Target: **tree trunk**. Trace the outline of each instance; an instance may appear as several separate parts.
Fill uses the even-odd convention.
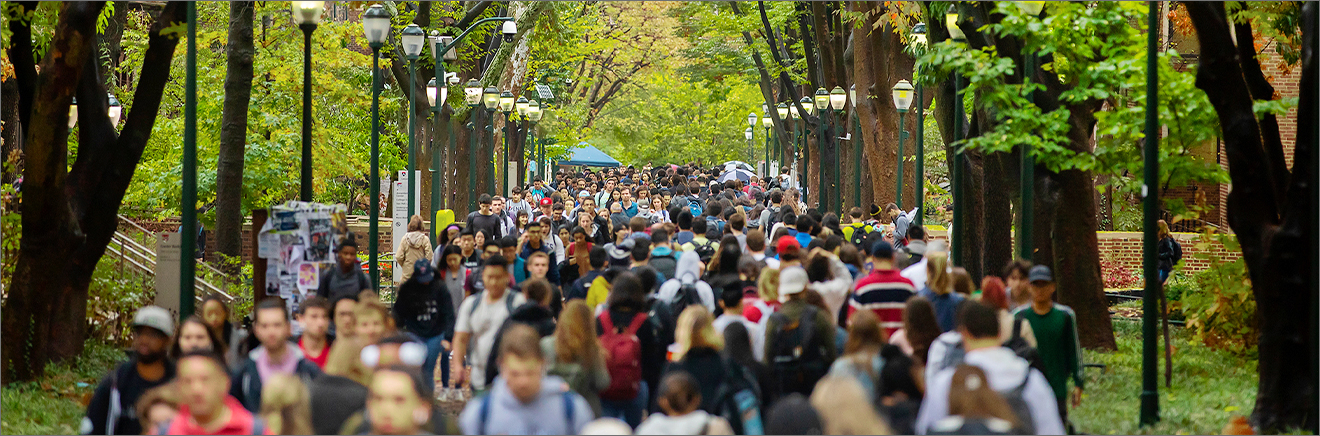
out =
[[[1258,119],[1252,111],[1254,89],[1250,84],[1260,73],[1252,43],[1235,43],[1229,32],[1229,24],[1223,3],[1186,3],[1202,49],[1196,85],[1206,92],[1220,119],[1233,187],[1227,205],[1229,223],[1239,239],[1256,300],[1259,325],[1257,401],[1251,419],[1259,432],[1274,432],[1302,428],[1313,432],[1317,430],[1315,349],[1314,310],[1316,292],[1314,246],[1316,190],[1315,124],[1299,122],[1292,173],[1280,172],[1283,156],[1277,123]],[[1313,120],[1316,116],[1316,4],[1303,5],[1303,69],[1298,119]],[[1250,34],[1250,25],[1238,29]],[[1273,99],[1270,94],[1258,98]]]
[[[912,79],[915,60],[904,49],[903,41],[887,23],[878,28],[873,28],[885,12],[882,5],[876,2],[855,3],[859,11],[868,15],[868,20],[852,30],[853,44],[853,75],[857,88],[857,110],[860,126],[860,140],[864,141],[863,152],[865,163],[863,185],[869,187],[870,202],[881,206],[895,201],[896,172],[897,168],[898,115],[892,108],[889,97],[891,85],[899,80]]]
[[[87,291],[91,276],[117,226],[116,213],[149,138],[168,77],[177,35],[160,33],[183,20],[181,2],[168,2],[150,31],[141,75],[123,131],[117,133],[107,117],[104,85],[98,77],[93,41],[96,19],[104,3],[69,3],[64,3],[40,74],[33,75],[35,82],[20,82],[20,88],[33,89],[31,124],[27,131],[23,226],[21,246],[13,281],[0,323],[4,336],[0,348],[3,352],[3,381],[31,380],[43,374],[46,364],[71,358],[80,353],[85,335]],[[75,90],[82,103],[78,107],[80,123],[79,154],[71,169],[68,165],[67,114]],[[31,51],[16,53],[31,58]]]
[[[242,247],[242,222],[243,172],[249,109],[253,76],[254,47],[253,30],[255,1],[236,1],[230,3],[230,12],[226,58],[225,98],[223,105],[217,167],[216,198],[216,251],[228,256],[240,256]]]
[[[129,1],[114,1],[113,5],[114,17],[107,23],[103,34],[99,36],[101,49],[105,54],[98,52],[98,65],[100,69],[101,77],[107,80],[107,87],[119,86],[123,84],[117,71],[122,56],[121,39],[127,23]]]

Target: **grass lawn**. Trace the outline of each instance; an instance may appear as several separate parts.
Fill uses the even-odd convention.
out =
[[[85,405],[96,385],[109,369],[125,358],[125,353],[117,347],[104,343],[89,341],[83,354],[71,363],[48,366],[45,378],[34,382],[12,383],[0,389],[4,414],[0,418],[0,434],[78,434],[79,425],[85,411]]]
[[[1081,406],[1071,411],[1071,421],[1079,432],[1094,434],[1218,434],[1234,415],[1248,416],[1255,403],[1257,379],[1257,362],[1254,358],[1240,357],[1227,352],[1214,350],[1195,342],[1190,333],[1172,325],[1170,332],[1174,346],[1172,388],[1164,388],[1163,346],[1160,347],[1159,400],[1161,421],[1152,427],[1142,429],[1138,425],[1141,387],[1141,323],[1135,320],[1115,319],[1113,322],[1119,350],[1109,353],[1083,351],[1086,363],[1101,363],[1108,366],[1108,372],[1103,374],[1099,369],[1086,369],[1087,384]]]

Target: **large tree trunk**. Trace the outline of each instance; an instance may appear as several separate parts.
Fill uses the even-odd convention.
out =
[[[33,89],[31,125],[27,132],[22,241],[14,277],[0,323],[3,334],[3,381],[30,380],[41,375],[47,363],[72,358],[81,351],[85,335],[87,289],[96,266],[117,227],[116,213],[151,133],[178,39],[177,35],[160,33],[183,22],[181,2],[168,3],[151,29],[139,82],[122,133],[117,133],[107,117],[106,91],[98,75],[93,42],[96,19],[104,3],[64,3],[49,50],[33,83],[20,81],[20,87]],[[79,154],[71,169],[68,165],[67,126],[68,106],[76,91],[81,103],[77,108],[80,121]],[[31,57],[31,50],[17,55]]]
[[[1294,150],[1294,166],[1290,175],[1286,170],[1277,123],[1268,117],[1260,120],[1252,112],[1253,101],[1273,99],[1273,95],[1262,95],[1270,89],[1260,86],[1261,74],[1248,24],[1237,26],[1238,43],[1231,38],[1223,2],[1186,4],[1202,49],[1196,85],[1206,92],[1220,119],[1233,187],[1227,201],[1228,220],[1240,243],[1251,280],[1259,322],[1257,402],[1252,414],[1253,425],[1263,433],[1303,428],[1313,432],[1317,430],[1316,371],[1313,358],[1317,344],[1314,326],[1316,285],[1314,256],[1316,185],[1316,134],[1313,122],[1300,123]],[[1308,2],[1303,8],[1303,70],[1298,120],[1316,119],[1316,5]]]
[[[242,241],[241,237],[243,218],[242,210],[244,154],[247,138],[248,114],[252,88],[254,51],[253,26],[255,2],[249,1],[230,2],[230,12],[226,58],[225,98],[223,104],[217,166],[216,201],[216,251],[229,256],[241,255]]]
[[[873,203],[881,206],[895,201],[896,173],[897,168],[898,116],[891,106],[889,95],[892,84],[900,80],[911,80],[916,61],[904,50],[903,40],[887,23],[878,28],[874,27],[886,11],[879,2],[854,2],[858,12],[867,13],[868,20],[852,30],[853,44],[853,75],[857,88],[857,104],[856,109],[860,125],[860,140],[864,141],[863,151],[865,166],[863,172],[871,177],[863,177],[863,185],[869,187],[869,194],[863,194],[864,200],[869,196]]]

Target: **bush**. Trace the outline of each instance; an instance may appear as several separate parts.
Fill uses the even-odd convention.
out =
[[[1142,282],[1141,278],[1139,277],[1111,255],[1105,255],[1100,262],[1102,276],[1105,288],[1132,288],[1139,287]]]
[[[1239,353],[1254,353],[1257,341],[1256,304],[1244,259],[1239,258],[1227,263],[1208,248],[1216,240],[1229,250],[1241,250],[1235,238],[1217,233],[1208,228],[1201,236],[1195,256],[1210,262],[1211,267],[1192,276],[1191,280],[1200,291],[1182,294],[1179,302],[1174,306],[1181,310],[1186,318],[1188,327],[1200,341],[1212,347],[1227,349]]]
[[[142,307],[154,303],[156,293],[151,278],[126,265],[120,266],[116,257],[108,255],[101,258],[89,284],[87,313],[88,327],[88,338],[126,346],[131,337],[132,317]]]

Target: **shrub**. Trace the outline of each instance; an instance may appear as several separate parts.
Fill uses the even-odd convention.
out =
[[[1105,288],[1133,288],[1138,287],[1142,283],[1141,278],[1134,273],[1111,255],[1105,255],[1100,262],[1102,276]]]
[[[1187,320],[1187,327],[1192,330],[1198,339],[1211,347],[1222,348],[1241,353],[1252,353],[1256,348],[1258,327],[1256,320],[1256,304],[1244,259],[1240,258],[1226,262],[1208,248],[1216,240],[1229,250],[1241,250],[1236,240],[1230,235],[1217,234],[1213,229],[1207,228],[1196,245],[1197,251],[1195,257],[1209,261],[1211,267],[1192,276],[1191,280],[1200,291],[1183,293],[1174,307],[1180,308]]]

